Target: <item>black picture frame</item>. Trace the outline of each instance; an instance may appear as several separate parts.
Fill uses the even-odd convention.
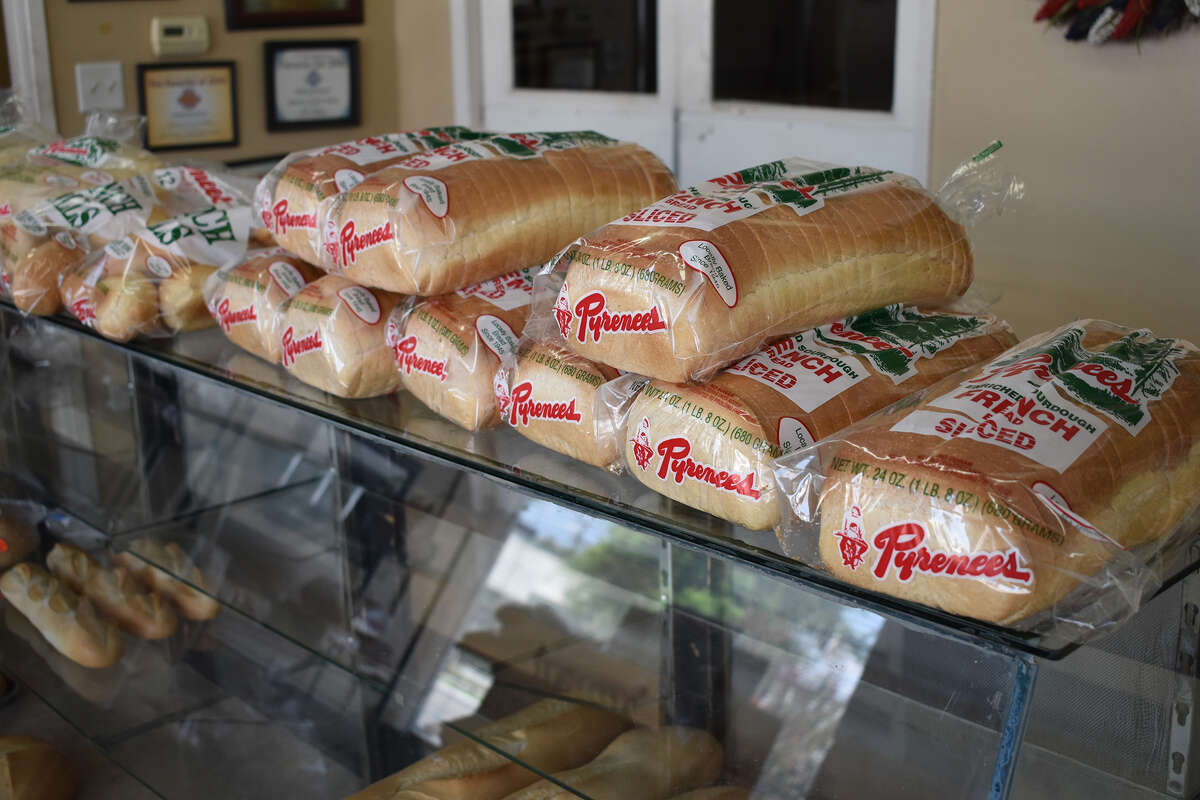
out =
[[[274,132],[330,128],[355,127],[360,126],[362,113],[361,98],[360,43],[357,39],[320,40],[285,40],[264,42],[263,48],[264,58],[265,102],[267,113],[267,130]],[[283,51],[318,49],[342,50],[348,54],[350,68],[350,112],[347,116],[322,120],[287,121],[281,118],[276,102],[276,56]]]
[[[240,142],[240,125],[238,109],[238,96],[237,65],[235,61],[222,60],[216,61],[166,62],[136,63],[136,77],[139,113],[146,118],[145,132],[143,136],[143,148],[155,152],[160,152],[227,147],[237,147]],[[190,142],[179,144],[157,144],[151,140],[152,126],[147,104],[146,77],[151,72],[185,72],[196,69],[212,69],[214,68],[226,69],[229,73],[230,97],[230,107],[229,112],[232,134],[231,138],[199,142]]]
[[[226,28],[231,31],[269,28],[361,24],[364,20],[364,0],[349,0],[346,9],[307,11],[247,11],[245,0],[225,0]]]

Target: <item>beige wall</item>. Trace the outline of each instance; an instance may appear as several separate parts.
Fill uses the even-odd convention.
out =
[[[388,78],[394,81],[399,127],[403,129],[453,124],[453,88],[451,68],[451,38],[448,0],[395,0],[395,70]]]
[[[136,63],[156,61],[149,40],[150,19],[159,15],[204,15],[209,22],[212,49],[202,56],[180,60],[233,60],[237,62],[240,145],[237,149],[217,148],[194,151],[197,158],[224,160],[272,155],[395,128],[398,113],[407,119],[441,114],[437,94],[416,85],[420,61],[415,50],[441,46],[438,36],[444,34],[448,43],[448,20],[444,0],[405,0],[402,4],[384,0],[366,0],[365,25],[312,28],[282,28],[232,32],[225,30],[224,0],[173,0],[169,2],[122,2],[70,3],[65,0],[45,0],[56,106],[60,130],[67,135],[80,131],[83,116],[77,111],[74,66],[77,61],[114,60],[123,61],[127,110],[137,109]],[[321,38],[356,38],[360,40],[363,123],[361,127],[280,134],[266,131],[262,42],[269,40]],[[413,17],[412,6],[426,6],[419,15],[438,29],[437,35],[422,36],[416,31],[405,31],[398,51],[398,19]],[[171,158],[188,156],[182,151]]]
[[[997,136],[1005,141],[1004,157],[1026,179],[1027,199],[1011,214],[981,226],[975,236],[979,280],[999,285],[1005,294],[996,310],[1026,335],[1082,315],[1107,318],[1200,342],[1200,153],[1200,79],[1195,58],[1200,51],[1200,26],[1165,38],[1148,37],[1139,48],[1114,43],[1099,47],[1065,42],[1060,30],[1047,31],[1032,22],[1034,0],[944,0],[939,3],[931,174],[942,178],[962,158]]]

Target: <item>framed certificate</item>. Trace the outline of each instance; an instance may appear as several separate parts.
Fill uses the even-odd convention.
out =
[[[361,119],[359,73],[359,44],[357,40],[291,41],[264,42],[268,131],[279,131],[330,127],[359,126]]]
[[[140,113],[146,117],[145,147],[154,151],[230,146],[237,146],[239,137],[237,112],[236,65],[231,60],[226,62],[154,63],[136,65]]]

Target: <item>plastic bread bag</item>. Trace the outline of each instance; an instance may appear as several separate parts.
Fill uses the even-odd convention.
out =
[[[390,394],[400,387],[400,376],[395,367],[389,331],[394,329],[394,315],[404,299],[399,295],[361,286],[341,276],[326,275],[308,284],[283,305],[280,327],[280,363],[299,380],[340,397],[352,399]]]
[[[18,92],[10,90],[0,90],[0,165],[5,165],[23,160],[28,150],[60,138],[53,133],[40,127],[29,120],[23,101]]]
[[[527,317],[536,267],[530,267],[439,297],[413,300],[389,329],[389,340],[404,387],[436,413],[471,431],[496,426],[501,420],[501,404],[496,395],[495,380],[498,371],[514,354]]]
[[[812,447],[780,458],[775,469],[786,511],[779,539],[788,556],[824,565],[836,578],[867,589],[991,623],[1079,639],[1130,615],[1172,570],[1200,524],[1200,416],[1194,412],[1200,396],[1200,353],[1192,343],[1086,319],[1028,339],[985,364],[963,371]]]
[[[622,446],[630,473],[648,487],[672,499],[753,530],[775,528],[780,518],[772,470],[775,459],[830,435],[868,415],[963,368],[998,355],[1017,341],[1007,324],[989,315],[952,314],[895,305],[847,318],[779,340],[730,366],[705,385],[686,385],[653,380],[638,394],[627,414]]]
[[[249,205],[230,208],[211,207],[145,226],[135,234],[118,239],[91,254],[59,285],[64,307],[80,321],[107,338],[126,342],[136,336],[167,336],[214,326],[215,322],[205,306],[203,289],[207,280],[221,266],[240,259],[246,250],[250,217]]]
[[[204,288],[205,305],[226,337],[239,347],[272,363],[280,364],[282,355],[280,337],[284,303],[297,294],[308,284],[323,275],[321,271],[281,248],[252,249],[241,259],[218,270],[208,279]]]
[[[501,418],[523,436],[550,449],[595,466],[618,471],[622,463],[620,441],[624,429],[610,423],[614,415],[608,411],[611,404],[618,412],[621,400],[600,400],[607,389],[616,399],[633,392],[621,381],[622,389],[613,391],[609,385],[621,377],[616,370],[587,360],[560,346],[524,336],[514,355],[496,374],[494,390],[498,401]]]
[[[533,315],[557,320],[556,339],[585,357],[617,368],[672,382],[705,381],[723,366],[753,352],[773,338],[892,303],[934,307],[950,303],[967,289],[973,277],[972,254],[964,226],[1022,193],[1021,183],[997,170],[966,170],[948,189],[958,202],[945,210],[936,196],[907,176],[868,167],[840,167],[791,158],[741,170],[674,193],[586,235],[569,247],[539,288]],[[980,157],[980,163],[995,158],[992,148]],[[995,183],[991,196],[977,183]]]
[[[444,146],[409,158],[369,176],[355,188],[320,204],[318,222],[322,235],[322,267],[366,284],[413,295],[441,295],[535,264],[544,263],[575,238],[614,217],[627,213],[676,188],[670,172],[653,154],[636,144],[619,142],[590,131],[547,133],[513,133]]]
[[[254,194],[254,203],[263,224],[279,244],[312,263],[319,262],[320,235],[317,226],[317,206],[323,199],[353,188],[369,174],[413,155],[462,139],[478,138],[486,135],[461,126],[448,126],[372,136],[290,154],[273,167],[259,182]]]

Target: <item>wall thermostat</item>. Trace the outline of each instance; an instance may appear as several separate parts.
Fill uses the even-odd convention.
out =
[[[207,52],[210,45],[209,29],[206,18],[202,16],[190,16],[188,17],[154,17],[151,23],[151,40],[153,51],[156,56],[172,56],[199,55]]]

